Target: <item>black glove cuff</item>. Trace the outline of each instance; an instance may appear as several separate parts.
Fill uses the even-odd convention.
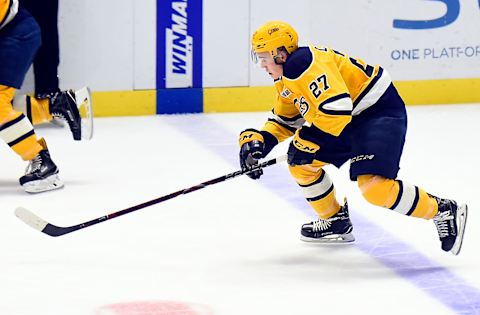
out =
[[[262,134],[262,135],[264,139],[264,144],[265,144],[263,153],[263,157],[266,157],[270,152],[278,143],[278,142],[277,138],[270,133],[266,131],[263,130],[259,132]]]

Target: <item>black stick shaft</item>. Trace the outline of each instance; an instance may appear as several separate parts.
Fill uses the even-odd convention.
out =
[[[248,173],[273,165],[286,159],[286,156],[282,156],[268,160],[248,169],[236,171],[216,178],[185,189],[180,190],[158,198],[106,215],[80,224],[68,227],[59,227],[49,223],[45,227],[42,232],[52,236],[59,236],[103,222],[144,208],[169,200],[181,195],[187,194],[224,181],[235,178]]]

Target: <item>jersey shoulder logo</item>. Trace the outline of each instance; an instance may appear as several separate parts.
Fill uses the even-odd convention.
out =
[[[292,94],[290,90],[287,88],[283,90],[280,94],[282,97],[287,98]]]

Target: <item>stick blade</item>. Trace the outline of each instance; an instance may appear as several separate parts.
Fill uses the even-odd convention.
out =
[[[29,210],[23,207],[17,207],[15,210],[15,215],[22,221],[33,228],[39,231],[43,231],[48,224],[49,223],[39,217]]]

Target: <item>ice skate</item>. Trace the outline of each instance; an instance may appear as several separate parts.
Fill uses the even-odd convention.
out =
[[[441,242],[441,246],[444,251],[450,252],[455,255],[458,255],[461,249],[467,217],[468,208],[466,204],[461,204],[459,207],[456,202],[452,200],[439,198],[431,195],[438,203],[438,212],[433,219]]]
[[[85,87],[77,91],[69,90],[57,93],[50,98],[50,111],[54,119],[59,119],[67,122],[73,136],[74,140],[90,140],[93,135],[93,115],[91,98],[89,89]]]
[[[311,222],[303,225],[301,229],[301,240],[306,242],[329,243],[342,243],[353,242],[355,239],[352,233],[353,227],[349,217],[347,202],[336,215],[324,220],[320,218],[316,221]]]
[[[37,154],[30,162],[26,170],[26,174],[19,179],[21,185],[27,193],[37,193],[57,189],[63,187],[63,183],[58,176],[58,168],[51,159],[48,149],[44,140],[40,138],[39,142],[44,149]]]

